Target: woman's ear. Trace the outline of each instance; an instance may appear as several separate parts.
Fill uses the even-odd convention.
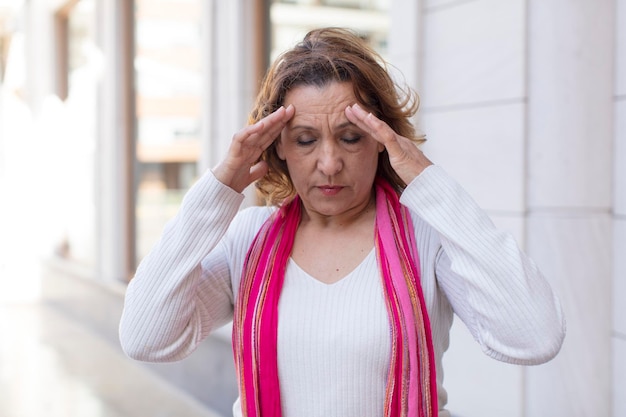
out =
[[[282,142],[282,135],[279,135],[275,142],[275,146],[276,152],[279,158],[284,161],[286,159],[285,156],[283,147]]]

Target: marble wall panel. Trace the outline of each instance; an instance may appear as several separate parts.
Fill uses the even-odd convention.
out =
[[[421,2],[413,0],[395,0],[391,2],[389,11],[390,21],[388,41],[388,59],[391,64],[392,75],[401,83],[406,84],[412,88],[417,90],[421,90],[420,79],[420,72],[422,61],[422,55],[421,51],[422,43],[422,25],[420,24],[422,15]]]
[[[616,16],[615,14],[616,30],[615,66],[616,84],[615,94],[619,96],[626,96],[626,0],[616,0]]]
[[[614,211],[617,215],[626,216],[626,97],[615,103],[615,136],[613,154],[614,169],[613,170],[613,197]]]
[[[456,317],[451,332],[450,348],[444,356],[444,386],[448,393],[448,404],[447,408],[453,416],[472,417],[523,417],[523,368],[494,360],[484,354],[465,326],[457,317]]]
[[[610,298],[612,274],[611,261],[612,248],[611,235],[612,220],[610,214],[601,214],[561,211],[556,213],[530,213],[527,231],[528,253],[537,263],[551,283],[562,304],[567,324],[567,333],[562,349],[556,358],[544,365],[527,368],[525,384],[527,417],[556,416],[610,416],[611,344],[611,315]]]
[[[626,393],[626,339],[622,338],[613,338],[613,356],[614,360],[613,369],[612,403],[613,407],[612,417],[626,417],[626,398],[623,393]]]
[[[440,165],[463,185],[484,209],[495,211],[518,212],[524,210],[524,140],[523,136],[524,110],[523,104],[506,105],[441,112],[427,111],[423,113],[421,126],[429,140],[422,148],[433,162]]]
[[[626,217],[621,217],[614,220],[613,225],[613,239],[614,243],[613,250],[613,288],[612,292],[613,298],[613,330],[626,339]]]
[[[425,11],[429,11],[436,10],[442,8],[447,8],[456,7],[460,5],[469,1],[467,0],[423,0]],[[468,0],[475,2],[482,0]]]
[[[576,1],[575,6],[560,2],[532,1],[529,7],[528,86],[529,185],[529,206],[534,207],[586,207],[606,210],[611,204],[611,156],[613,133],[613,49],[614,39],[613,22],[613,2],[608,0],[593,2]]]
[[[437,9],[424,13],[424,19],[421,93],[425,109],[507,100],[519,100],[524,94],[525,20],[524,1],[518,0],[504,2],[496,0],[479,0],[481,1],[459,2],[456,6]]]
[[[451,332],[450,348],[444,357],[444,384],[449,396],[449,403],[448,408],[454,416],[473,417],[522,417],[523,403],[523,368],[494,360],[484,354],[465,326],[459,319],[456,317]],[[507,231],[514,235],[523,248],[524,219],[520,216],[509,216],[491,215],[492,220],[499,229]]]

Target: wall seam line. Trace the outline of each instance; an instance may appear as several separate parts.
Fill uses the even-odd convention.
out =
[[[425,113],[439,113],[478,109],[519,104],[525,104],[527,101],[525,97],[519,97],[515,98],[512,98],[470,103],[464,103],[427,107],[425,106],[422,111]]]

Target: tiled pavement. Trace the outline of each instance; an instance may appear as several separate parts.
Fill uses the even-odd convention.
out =
[[[36,292],[35,277],[17,279],[6,265],[0,265],[0,417],[216,417],[195,399],[173,387],[144,367],[126,357],[118,347],[103,339],[80,324],[61,313],[55,308],[39,301],[35,295],[25,296],[29,291]]]

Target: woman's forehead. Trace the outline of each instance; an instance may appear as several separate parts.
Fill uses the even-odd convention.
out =
[[[356,98],[350,83],[343,83],[333,82],[323,87],[311,86],[298,86],[289,91],[285,97],[284,106],[294,105],[295,109],[294,119],[301,118],[316,118],[322,116],[345,116],[344,111],[346,107],[356,102]]]

